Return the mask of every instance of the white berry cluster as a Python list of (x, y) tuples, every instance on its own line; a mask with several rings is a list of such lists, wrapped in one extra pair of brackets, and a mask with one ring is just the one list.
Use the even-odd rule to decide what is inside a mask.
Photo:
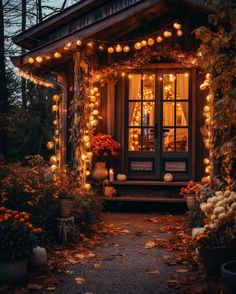
[(208, 198), (207, 203), (201, 203), (200, 207), (203, 212), (204, 212), (208, 219), (208, 223), (206, 226), (213, 230), (218, 228), (224, 225), (229, 224), (236, 225), (236, 192), (232, 191), (227, 191), (223, 192), (221, 191), (217, 191), (213, 197)]

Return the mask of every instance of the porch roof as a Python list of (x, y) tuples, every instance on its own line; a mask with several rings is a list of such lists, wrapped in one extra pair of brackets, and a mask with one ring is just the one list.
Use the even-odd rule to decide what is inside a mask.
[[(169, 11), (175, 11), (173, 16), (177, 16), (176, 11), (183, 15), (189, 14), (194, 15), (197, 19), (202, 18), (206, 19), (207, 15), (212, 11), (201, 0), (120, 0), (95, 0), (83, 0), (66, 9), (58, 14), (47, 19), (43, 22), (14, 37), (13, 40), (18, 46), (31, 50), (24, 55), (11, 58), (15, 67), (20, 67), (27, 64), (29, 55), (35, 57), (39, 54), (47, 54), (58, 49), (67, 43), (75, 40), (80, 37), (85, 38), (94, 38), (102, 40), (110, 40), (115, 41), (140, 26), (147, 28), (149, 24), (148, 21), (153, 20), (154, 18), (163, 16)], [(98, 13), (100, 8), (100, 12), (104, 10), (104, 13)], [(63, 31), (58, 34), (58, 29)], [(80, 19), (80, 25), (77, 24)], [(58, 27), (58, 22), (61, 25)]]

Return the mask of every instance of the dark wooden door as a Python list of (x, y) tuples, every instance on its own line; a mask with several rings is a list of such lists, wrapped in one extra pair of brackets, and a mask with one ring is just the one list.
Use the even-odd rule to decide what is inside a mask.
[(129, 179), (156, 180), (162, 180), (165, 173), (172, 173), (175, 180), (185, 180), (191, 178), (192, 115), (191, 74), (190, 70), (182, 69), (173, 69), (143, 70), (130, 73), (128, 76), (126, 86), (126, 119), (125, 123), (126, 127), (126, 172)]

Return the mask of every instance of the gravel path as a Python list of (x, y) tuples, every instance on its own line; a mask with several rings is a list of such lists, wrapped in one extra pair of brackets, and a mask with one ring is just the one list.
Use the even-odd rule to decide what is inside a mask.
[[(116, 236), (108, 235), (103, 238), (104, 245), (95, 249), (96, 258), (92, 258), (85, 264), (78, 264), (70, 266), (71, 274), (63, 277), (61, 282), (55, 291), (51, 292), (42, 291), (39, 293), (72, 294), (158, 294), (179, 293), (177, 290), (166, 287), (167, 281), (177, 276), (175, 267), (168, 266), (165, 259), (173, 253), (156, 247), (149, 249), (144, 248), (147, 241), (157, 237), (164, 238), (166, 237), (165, 233), (157, 232), (157, 224), (147, 221), (147, 219), (153, 216), (149, 214), (113, 213), (104, 213), (103, 216), (105, 223), (121, 227), (129, 231), (125, 234)], [(77, 284), (74, 279), (78, 277), (82, 277), (86, 280), (81, 284)]]

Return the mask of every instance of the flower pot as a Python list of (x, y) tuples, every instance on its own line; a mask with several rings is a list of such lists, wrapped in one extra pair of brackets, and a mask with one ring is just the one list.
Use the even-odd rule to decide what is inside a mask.
[(104, 162), (96, 162), (94, 168), (92, 172), (91, 177), (96, 180), (102, 180), (107, 179), (108, 175), (108, 171), (106, 167), (106, 163)]
[(223, 247), (201, 248), (199, 249), (199, 253), (200, 259), (201, 259), (206, 271), (209, 276), (220, 275), (220, 271), (222, 264), (223, 264), (229, 261), (236, 260), (236, 247), (235, 245), (233, 246)]
[(221, 276), (222, 278), (225, 282), (232, 290), (233, 293), (236, 293), (236, 260), (233, 261), (225, 263), (221, 266)]
[(194, 208), (196, 204), (195, 194), (190, 194), (186, 196), (186, 200), (188, 209), (190, 210), (194, 209)]
[(66, 198), (61, 198), (59, 204), (60, 211), (59, 211), (61, 219), (62, 218), (67, 218), (71, 217), (74, 209), (74, 199)]
[(23, 260), (12, 261), (8, 261), (4, 262), (0, 261), (0, 283), (5, 284), (13, 284), (22, 282), (26, 279), (28, 266), (27, 259), (21, 259)]

